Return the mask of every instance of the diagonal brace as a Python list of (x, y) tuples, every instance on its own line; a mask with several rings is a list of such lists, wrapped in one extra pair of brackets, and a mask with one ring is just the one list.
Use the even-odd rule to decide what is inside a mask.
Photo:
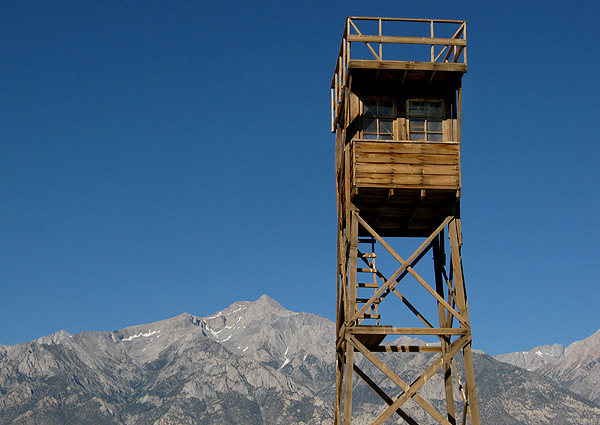
[[(349, 336), (348, 341), (375, 366), (404, 391), (410, 390), (410, 386), (403, 380), (399, 377), (386, 365), (353, 336)], [(449, 421), (445, 418), (432, 406), (415, 391), (411, 396), (416, 403), (420, 405), (423, 409), (436, 419), (440, 423), (444, 425), (451, 425)]]
[(377, 241), (381, 243), (396, 260), (401, 263), (401, 266), (386, 282), (363, 306), (351, 319), (350, 322), (357, 320), (369, 307), (376, 300), (387, 290), (392, 290), (399, 283), (395, 280), (400, 274), (406, 270), (432, 295), (454, 316), (463, 324), (468, 326), (468, 321), (459, 313), (422, 278), (409, 266), (412, 262), (431, 242), (455, 217), (448, 216), (442, 223), (411, 256), (406, 261), (391, 248), (384, 239), (380, 236), (362, 219), (358, 213), (354, 212), (353, 215), (359, 222)]
[[(355, 373), (375, 392), (389, 405), (393, 404), (393, 399), (386, 394), (372, 379), (355, 364), (353, 367)], [(408, 423), (412, 425), (418, 425), (418, 423), (403, 410), (399, 408), (396, 412), (400, 416)]]
[(450, 349), (446, 354), (446, 355), (439, 358), (425, 370), (422, 375), (413, 382), (408, 389), (405, 390), (403, 394), (396, 399), (394, 403), (386, 408), (370, 425), (382, 425), (395, 411), (399, 407), (403, 404), (410, 398), (415, 396), (417, 391), (442, 367), (444, 358), (452, 358), (464, 347), (471, 341), (470, 335), (458, 339), (458, 340), (451, 344)]

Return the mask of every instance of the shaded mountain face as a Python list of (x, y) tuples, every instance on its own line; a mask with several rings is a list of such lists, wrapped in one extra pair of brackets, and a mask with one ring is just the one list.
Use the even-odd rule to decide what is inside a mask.
[[(170, 319), (111, 332), (86, 332), (73, 336), (63, 331), (25, 344), (0, 347), (0, 425), (107, 424), (331, 424), (334, 390), (334, 323), (313, 314), (290, 312), (267, 296), (253, 302), (238, 302), (210, 317), (197, 317), (186, 313)], [(503, 363), (483, 354), (474, 354), (482, 419), (485, 424), (600, 424), (600, 409), (588, 400), (566, 389), (547, 377)], [(356, 380), (353, 407), (357, 425), (367, 424), (386, 406), (368, 387)], [(402, 355), (381, 353), (385, 360), (404, 380), (411, 381), (432, 360), (431, 355), (408, 353)], [(428, 382), (421, 394), (440, 410), (445, 401), (440, 374)], [(393, 396), (398, 396), (398, 390), (362, 358), (361, 366)], [(420, 408), (408, 405), (418, 423), (434, 423)], [(398, 418), (388, 423), (401, 423)]]

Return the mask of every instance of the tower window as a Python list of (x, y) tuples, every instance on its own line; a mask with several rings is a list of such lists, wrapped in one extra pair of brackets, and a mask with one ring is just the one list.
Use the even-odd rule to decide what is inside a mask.
[(410, 139), (412, 141), (443, 141), (443, 104), (442, 100), (408, 100), (408, 112)]
[(363, 114), (362, 118), (363, 138), (373, 140), (393, 140), (393, 128), (394, 112), (393, 103), (390, 101), (373, 100), (363, 102)]

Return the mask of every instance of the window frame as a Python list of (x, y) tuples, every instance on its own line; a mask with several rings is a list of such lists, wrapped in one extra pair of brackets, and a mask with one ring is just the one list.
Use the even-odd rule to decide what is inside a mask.
[[(387, 141), (396, 140), (397, 126), (396, 122), (398, 117), (397, 101), (393, 98), (385, 97), (367, 97), (365, 98), (361, 98), (361, 108), (360, 115), (361, 119), (360, 124), (361, 124), (360, 133), (361, 139), (373, 141)], [(377, 112), (374, 117), (377, 127), (375, 132), (367, 132), (365, 126), (365, 119), (368, 118), (366, 114), (366, 105), (376, 103)], [(390, 105), (392, 110), (391, 115), (379, 115), (380, 103), (385, 103)], [(381, 120), (391, 120), (391, 132), (381, 132)], [(382, 138), (382, 135), (389, 137), (390, 138)]]
[[(445, 120), (447, 119), (446, 102), (444, 98), (424, 97), (420, 97), (416, 98), (410, 98), (406, 99), (406, 109), (407, 131), (408, 140), (412, 142), (444, 142), (447, 136), (444, 130), (445, 124)], [(440, 103), (440, 116), (429, 116), (425, 114), (423, 117), (417, 116), (411, 116), (411, 102), (421, 102)], [(434, 120), (432, 119), (439, 119), (441, 127), (439, 131), (429, 130), (429, 122)], [(423, 130), (419, 130), (411, 129), (411, 123), (420, 119), (423, 119)], [(413, 139), (413, 134), (423, 134), (423, 139)], [(432, 140), (428, 135), (440, 135), (440, 140)]]

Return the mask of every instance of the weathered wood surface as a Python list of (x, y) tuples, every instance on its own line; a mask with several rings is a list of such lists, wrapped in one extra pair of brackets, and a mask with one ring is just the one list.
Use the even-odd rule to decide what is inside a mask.
[(353, 187), (379, 187), (402, 188), (442, 189), (460, 190), (460, 169), (459, 144), (451, 142), (409, 142), (400, 141), (384, 142), (380, 141), (374, 142), (358, 140), (353, 140), (352, 145), (351, 159), (352, 165), (351, 175)]
[(399, 70), (432, 71), (440, 71), (466, 73), (467, 71), (467, 65), (460, 63), (427, 62), (400, 61), (368, 59), (364, 60), (360, 59), (354, 59), (349, 61), (348, 66), (349, 69), (376, 69)]
[[(352, 425), (352, 401), (355, 384), (367, 386), (380, 396), (387, 406), (370, 424), (382, 424), (393, 414), (397, 414), (408, 423), (417, 423), (402, 409), (405, 402), (415, 402), (439, 424), (455, 425), (462, 410), (462, 424), (469, 418), (472, 425), (480, 425), (471, 352), (471, 331), (460, 254), (461, 243), (459, 199), (461, 191), (460, 150), (462, 111), (461, 79), (466, 70), (466, 25), (464, 21), (348, 17), (332, 82), (332, 131), (336, 132), (336, 179), (338, 222), (336, 346), (336, 388), (334, 425)], [(438, 141), (408, 141), (411, 133), (407, 99), (443, 99), (442, 131), (425, 123), (425, 140), (429, 132), (443, 135)], [(374, 99), (389, 101), (391, 97), (394, 104), (392, 141), (364, 140), (365, 129), (363, 101)], [(401, 380), (385, 363), (387, 356), (375, 356), (377, 352), (396, 353), (431, 353), (436, 360), (422, 371), (410, 384)], [(441, 371), (447, 410), (440, 413), (418, 394), (428, 380)], [(355, 364), (356, 356), (365, 358), (398, 387), (393, 393), (387, 393), (369, 376)], [(413, 236), (426, 238), (406, 261), (383, 238)], [(434, 345), (385, 345), (384, 338), (396, 335), (436, 336), (441, 341)], [(421, 321), (423, 326), (398, 323), (388, 317), (388, 297)], [(437, 310), (414, 306), (404, 295), (415, 284), (423, 288), (437, 306)], [(414, 268), (436, 244), (440, 244), (434, 249), (435, 285), (429, 283)], [(416, 22), (425, 32), (414, 33), (418, 37), (406, 37), (386, 21)], [(408, 50), (392, 48), (393, 43), (418, 44), (429, 57), (397, 56), (395, 52)], [(465, 367), (464, 378), (459, 375), (453, 359), (462, 349)], [(386, 251), (382, 257), (375, 253), (375, 242)], [(395, 259), (398, 263), (388, 272), (385, 263)], [(440, 242), (450, 236), (448, 249)], [(461, 410), (455, 409), (455, 402), (464, 402)], [(440, 24), (455, 24), (440, 31)], [(417, 125), (412, 133), (422, 133)], [(364, 25), (360, 21), (376, 21)]]

